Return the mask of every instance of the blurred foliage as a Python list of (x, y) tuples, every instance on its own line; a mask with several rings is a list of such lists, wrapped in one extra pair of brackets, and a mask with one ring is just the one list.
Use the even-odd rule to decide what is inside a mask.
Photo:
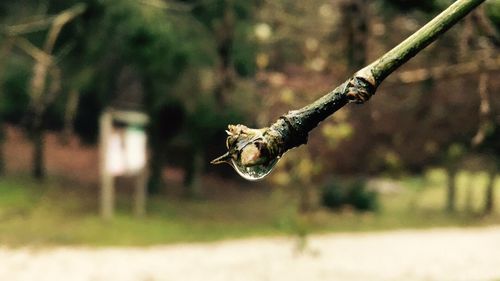
[(9, 60), (7, 67), (9, 70), (4, 74), (2, 91), (12, 94), (6, 94), (2, 95), (1, 109), (2, 117), (5, 121), (18, 123), (21, 122), (24, 113), (27, 109), (29, 101), (29, 97), (26, 88), (31, 75), (31, 64), (22, 58), (18, 58)]
[(350, 207), (360, 211), (376, 211), (379, 205), (377, 193), (372, 190), (368, 190), (365, 181), (358, 179), (357, 180), (347, 181), (331, 180), (327, 182), (322, 189), (321, 198), (322, 205), (331, 209), (338, 210), (346, 207)]
[(486, 7), (486, 12), (491, 20), (495, 25), (498, 31), (499, 30), (500, 32), (500, 5), (499, 1), (488, 1), (485, 3)]
[(428, 13), (430, 12), (434, 12), (445, 7), (451, 3), (450, 1), (446, 0), (384, 0), (385, 4), (398, 11), (403, 11), (420, 10)]

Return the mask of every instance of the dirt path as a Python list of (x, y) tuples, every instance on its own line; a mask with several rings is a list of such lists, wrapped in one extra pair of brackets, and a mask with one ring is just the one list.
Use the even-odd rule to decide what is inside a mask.
[(296, 240), (283, 238), (239, 240), (207, 244), (193, 244), (139, 248), (98, 248), (65, 247), (46, 249), (11, 249), (0, 246), (0, 280), (97, 280), (137, 280), (141, 281), (152, 280), (208, 281), (215, 280), (241, 281), (252, 280), (301, 280), (443, 280), (500, 280), (500, 227), (462, 229), (440, 229), (420, 231), (402, 231), (356, 234), (337, 234), (311, 237), (307, 251), (300, 253), (296, 252)]

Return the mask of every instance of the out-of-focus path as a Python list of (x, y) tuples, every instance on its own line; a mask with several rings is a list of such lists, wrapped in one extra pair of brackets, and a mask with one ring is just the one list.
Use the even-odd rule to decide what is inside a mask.
[(226, 280), (231, 281), (264, 280), (310, 281), (319, 280), (433, 280), (500, 280), (500, 227), (486, 227), (488, 228), (416, 230), (356, 234), (335, 234), (310, 237), (307, 249), (300, 253), (296, 250), (297, 240), (282, 238), (271, 238), (240, 240), (203, 244), (188, 244), (139, 248), (93, 248), (71, 247), (43, 248), (37, 249), (0, 247), (0, 280), (51, 280), (91, 280), (100, 281), (129, 280), (150, 281), (154, 280), (197, 281)]

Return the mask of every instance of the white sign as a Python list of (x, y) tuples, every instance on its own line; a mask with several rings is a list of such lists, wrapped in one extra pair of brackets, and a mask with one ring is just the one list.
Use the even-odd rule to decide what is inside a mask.
[(146, 134), (141, 128), (133, 127), (127, 127), (126, 129), (118, 128), (114, 128), (109, 138), (106, 159), (106, 168), (109, 173), (115, 176), (127, 174), (134, 174), (143, 169), (146, 164)]

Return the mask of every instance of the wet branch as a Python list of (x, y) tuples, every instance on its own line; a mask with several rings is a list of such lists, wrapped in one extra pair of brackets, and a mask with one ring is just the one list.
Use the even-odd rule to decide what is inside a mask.
[(375, 94), (377, 88), (387, 76), (423, 49), (485, 0), (458, 0), (420, 29), (401, 43), (372, 63), (359, 71), (346, 81), (329, 93), (310, 104), (298, 110), (289, 111), (269, 127), (258, 129), (252, 129), (242, 125), (230, 125), (226, 145), (229, 152), (211, 162), (215, 164), (227, 162), (234, 166), (247, 167), (265, 166), (273, 162), (288, 150), (306, 143), (309, 131), (313, 129), (323, 120), (348, 103), (362, 104)]

